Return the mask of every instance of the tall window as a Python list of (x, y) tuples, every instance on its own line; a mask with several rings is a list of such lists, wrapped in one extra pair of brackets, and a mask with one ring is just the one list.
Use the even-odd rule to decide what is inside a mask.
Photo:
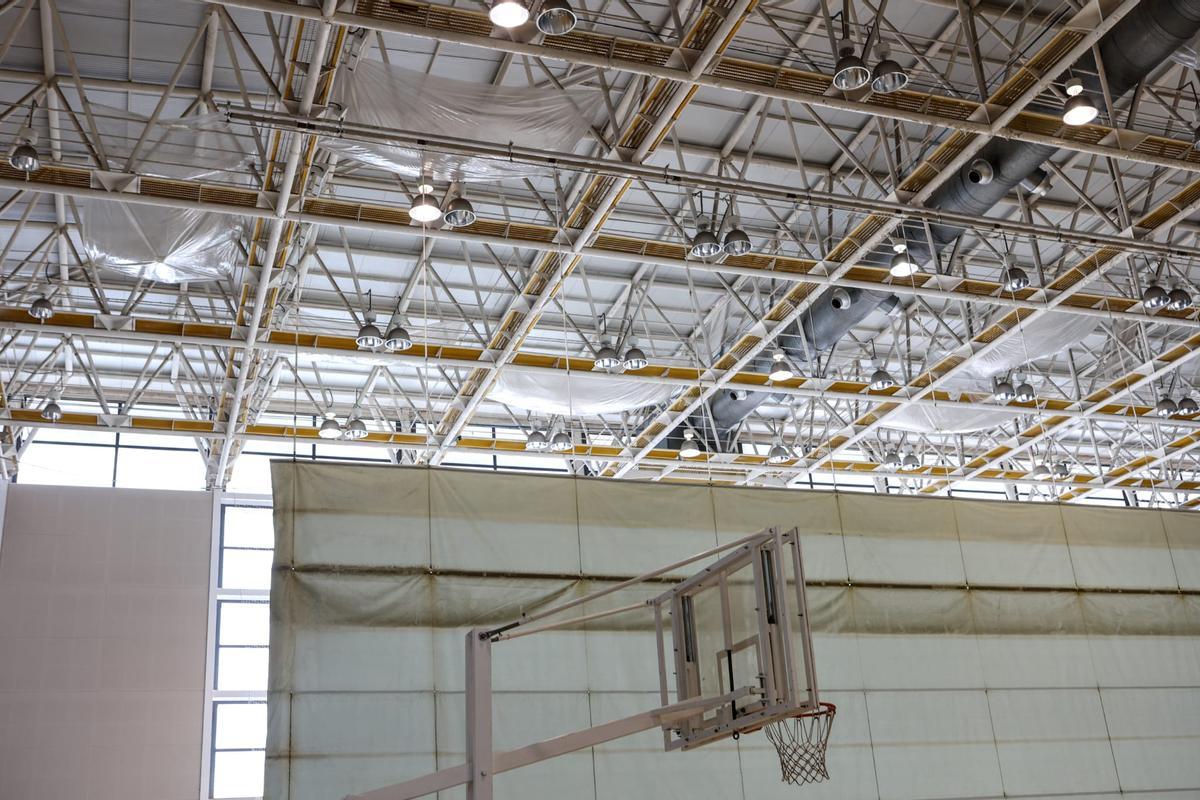
[(266, 706), (269, 630), (269, 595), (273, 541), (273, 528), (269, 500), (229, 497), (219, 500), (211, 570), (209, 636), (210, 645), (206, 690), (206, 747), (203, 778), (206, 798), (258, 798), (262, 796), (267, 718)]

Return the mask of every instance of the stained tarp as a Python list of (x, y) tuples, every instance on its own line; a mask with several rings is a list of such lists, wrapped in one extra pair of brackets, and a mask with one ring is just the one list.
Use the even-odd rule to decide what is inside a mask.
[[(275, 800), (333, 800), (461, 763), (464, 749), (463, 634), (471, 625), (500, 624), (770, 525), (798, 526), (802, 535), (820, 696), (839, 707), (829, 752), (830, 782), (804, 788), (805, 798), (932, 798), (1200, 793), (1200, 677), (1200, 516), (1188, 513), (592, 480), (413, 468), (341, 466), (276, 462), (273, 474), (277, 545), (273, 587), (266, 797)], [(642, 612), (496, 644), (493, 655), (496, 749), (512, 748), (658, 706), (658, 672), (653, 620)], [(796, 789), (780, 783), (776, 756), (763, 735), (753, 734), (688, 753), (663, 753), (661, 732), (652, 731), (496, 777), (497, 798), (794, 798)], [(637, 601), (646, 590), (618, 596), (621, 603)]]

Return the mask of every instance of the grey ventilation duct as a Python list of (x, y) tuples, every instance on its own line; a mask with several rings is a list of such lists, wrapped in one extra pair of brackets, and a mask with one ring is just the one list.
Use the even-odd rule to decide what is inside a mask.
[[(1200, 0), (1144, 0), (1101, 39), (1098, 46), (1110, 96), (1115, 100), (1128, 92), (1200, 32)], [(1054, 147), (996, 138), (989, 142), (978, 156), (992, 167), (991, 179), (982, 183), (974, 162), (962, 168), (936, 191), (926, 205), (931, 208), (982, 216), (1022, 181), (1029, 190), (1042, 181), (1041, 165), (1057, 151)], [(922, 225), (909, 223), (903, 226), (909, 253), (919, 264), (931, 261), (943, 247), (951, 243), (964, 232), (962, 226), (931, 224), (932, 250)], [(1087, 91), (1098, 99), (1103, 97), (1094, 56), (1089, 52), (1075, 65)], [(1058, 116), (1061, 109), (1033, 105), (1034, 110)]]
[[(1111, 96), (1115, 102), (1200, 33), (1200, 0), (1145, 0), (1125, 17), (1097, 44)], [(1023, 184), (1030, 192), (1047, 178), (1040, 166), (1056, 152), (1057, 148), (996, 138), (983, 147), (978, 158), (967, 164), (937, 190), (926, 205), (931, 208), (983, 216), (1016, 186)], [(850, 329), (878, 307), (894, 308), (899, 301), (893, 294), (829, 288), (818, 296), (796, 326), (779, 337), (790, 358), (797, 363), (811, 362), (816, 355), (831, 350)], [(698, 432), (712, 451), (725, 450), (736, 427), (761, 404), (778, 396), (773, 393), (723, 389), (709, 401), (709, 413), (694, 413), (685, 424)], [(907, 223), (902, 227), (910, 254), (917, 263), (929, 263), (941, 249), (959, 237), (965, 229), (954, 225), (930, 224), (931, 247), (923, 225)], [(1076, 65), (1087, 91), (1099, 99), (1102, 95), (1095, 59), (1089, 52)], [(858, 293), (848, 308), (842, 311), (834, 307), (834, 293)], [(666, 447), (678, 448), (683, 425), (667, 438)], [(1061, 109), (1033, 106), (1035, 110), (1058, 115)], [(754, 366), (757, 371), (770, 371), (765, 358)], [(808, 348), (798, 344), (807, 338)], [(807, 337), (799, 336), (801, 327)]]
[[(833, 349), (853, 327), (877, 310), (888, 312), (898, 306), (898, 298), (891, 293), (852, 288), (845, 289), (837, 288), (820, 293), (799, 320), (778, 336), (779, 346), (794, 365), (814, 364), (818, 356)], [(691, 415), (686, 423), (668, 437), (664, 446), (675, 449), (681, 444), (683, 427), (692, 427), (711, 453), (726, 450), (741, 422), (764, 402), (781, 399), (784, 395), (768, 391), (750, 391), (742, 389), (722, 389), (710, 399), (707, 411), (699, 411)], [(772, 369), (770, 359), (763, 355), (750, 368), (766, 374)]]

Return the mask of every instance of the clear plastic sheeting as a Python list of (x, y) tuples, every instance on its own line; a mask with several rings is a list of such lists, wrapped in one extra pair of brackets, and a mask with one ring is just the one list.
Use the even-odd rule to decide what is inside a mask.
[[(808, 800), (931, 800), (952, 797), (1200, 797), (1200, 519), (1195, 513), (580, 479), (415, 468), (346, 466), (278, 461), (273, 466), (276, 543), (273, 579), (265, 798), (276, 800), (335, 800), (464, 762), (464, 638), (467, 628), (508, 622), (772, 525), (800, 528), (820, 697), (839, 709), (828, 750), (829, 781), (803, 790)], [(492, 655), (494, 746), (502, 751), (658, 707), (657, 646), (652, 613), (639, 611), (495, 644)], [(654, 730), (494, 777), (496, 799), (693, 800), (698, 797), (795, 798), (795, 790), (781, 783), (776, 752), (761, 732), (687, 752), (663, 753), (662, 732)], [(646, 598), (623, 590), (606, 599), (617, 608)], [(460, 799), (461, 787), (438, 796)]]
[[(115, 202), (96, 198), (78, 198), (83, 251), (95, 266), (162, 283), (217, 280), (229, 275), (241, 260), (238, 243), (243, 231), (241, 219), (227, 214)], [(183, 180), (217, 179), (224, 184), (244, 180), (249, 157), (240, 141), (220, 114), (207, 114), (158, 121), (149, 129), (140, 148), (133, 152), (150, 118), (97, 105), (94, 114), (110, 169)]]
[[(1020, 331), (988, 350), (982, 350), (973, 357), (962, 373), (945, 384), (948, 390), (988, 395), (993, 391), (992, 378), (1017, 371), (1024, 365), (1049, 356), (1083, 340), (1096, 329), (1098, 322), (1092, 317), (1050, 312), (1021, 325)], [(910, 406), (887, 416), (886, 428), (919, 433), (948, 434), (966, 434), (994, 428), (1013, 418), (1011, 414), (986, 409), (925, 406)], [(1037, 376), (1028, 378), (1037, 385)]]
[(617, 413), (657, 404), (669, 398), (676, 387), (651, 381), (635, 380), (602, 373), (575, 373), (549, 376), (514, 370), (503, 370), (489, 395), (489, 399), (511, 406), (543, 414), (565, 415), (572, 416)]
[(175, 283), (221, 279), (233, 271), (240, 257), (239, 241), (241, 232), (239, 221), (231, 216), (202, 211), (129, 204), (100, 199), (83, 198), (77, 201), (84, 251), (94, 266), (113, 270), (156, 282)]
[[(333, 102), (345, 110), (345, 122), (387, 130), (401, 130), (558, 151), (573, 151), (591, 125), (587, 115), (600, 108), (598, 96), (592, 90), (527, 87), (495, 86), (440, 77), (370, 61), (362, 61), (352, 68), (346, 66), (336, 82)], [(545, 174), (545, 168), (485, 158), (427, 152), (413, 147), (341, 138), (325, 138), (321, 145), (351, 158), (410, 178), (425, 177), (434, 181), (488, 181)]]

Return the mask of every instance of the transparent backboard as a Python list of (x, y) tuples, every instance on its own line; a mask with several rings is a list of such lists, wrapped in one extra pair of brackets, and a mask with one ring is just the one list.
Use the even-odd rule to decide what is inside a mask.
[(674, 682), (676, 701), (729, 697), (728, 701), (663, 728), (667, 749), (692, 747), (736, 734), (752, 731), (769, 722), (817, 709), (818, 702), (799, 542), (796, 532), (772, 530), (738, 548), (655, 600), (660, 666), (660, 684), (663, 704), (671, 703), (670, 686)]

